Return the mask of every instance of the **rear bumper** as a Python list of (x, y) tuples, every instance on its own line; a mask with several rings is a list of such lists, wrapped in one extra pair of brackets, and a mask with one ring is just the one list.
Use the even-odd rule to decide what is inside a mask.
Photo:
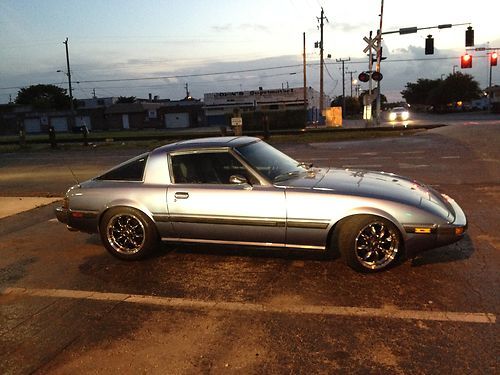
[(94, 233), (98, 232), (98, 212), (94, 211), (82, 211), (72, 210), (62, 207), (55, 207), (55, 215), (59, 222), (66, 224), (69, 230), (76, 230), (85, 232), (90, 233)]
[(62, 207), (56, 207), (55, 210), (55, 214), (58, 221), (65, 224), (68, 224), (69, 216), (69, 210)]

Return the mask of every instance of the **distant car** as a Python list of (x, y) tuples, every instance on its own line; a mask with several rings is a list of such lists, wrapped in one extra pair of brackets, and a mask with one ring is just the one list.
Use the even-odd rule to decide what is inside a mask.
[(191, 140), (166, 145), (132, 159), (92, 179), (71, 187), (65, 195), (63, 206), (56, 208), (57, 219), (70, 229), (99, 234), (107, 250), (116, 257), (127, 260), (141, 259), (153, 251), (159, 239), (167, 242), (248, 246), (264, 248), (289, 248), (336, 253), (337, 249), (351, 267), (361, 272), (373, 272), (386, 269), (405, 255), (410, 256), (422, 250), (455, 242), (464, 236), (467, 225), (466, 215), (453, 199), (415, 181), (390, 173), (331, 168), (316, 168), (296, 161), (259, 139), (250, 137), (222, 137)]
[(392, 121), (405, 121), (409, 119), (409, 112), (406, 108), (402, 107), (395, 107), (389, 111), (389, 120)]

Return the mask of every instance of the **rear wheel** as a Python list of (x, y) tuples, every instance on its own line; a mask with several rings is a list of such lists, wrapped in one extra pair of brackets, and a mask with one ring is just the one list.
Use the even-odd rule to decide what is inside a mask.
[(118, 258), (126, 260), (134, 260), (141, 259), (150, 254), (157, 244), (158, 236), (154, 225), (150, 219), (140, 211), (126, 207), (112, 209), (106, 212), (101, 220), (100, 229), (101, 240), (108, 251), (113, 255)]
[(339, 236), (339, 246), (341, 254), (349, 266), (355, 270), (368, 273), (382, 271), (395, 264), (400, 257), (402, 242), (400, 233), (394, 224), (387, 220), (380, 217), (369, 215), (364, 215), (360, 216), (356, 216), (341, 225)]

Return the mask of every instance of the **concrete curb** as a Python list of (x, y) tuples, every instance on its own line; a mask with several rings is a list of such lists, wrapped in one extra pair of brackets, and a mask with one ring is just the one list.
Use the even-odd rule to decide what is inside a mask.
[(48, 198), (42, 197), (0, 197), (0, 219), (7, 217), (36, 208), (48, 205), (52, 203), (62, 199), (63, 198), (57, 197)]

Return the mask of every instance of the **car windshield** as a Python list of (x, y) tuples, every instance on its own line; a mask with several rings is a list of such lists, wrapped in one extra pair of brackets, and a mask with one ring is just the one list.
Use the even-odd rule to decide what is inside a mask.
[(298, 175), (303, 172), (305, 172), (308, 166), (303, 163), (298, 162), (271, 146), (264, 142), (259, 141), (236, 148), (236, 151), (252, 166), (263, 175), (273, 182), (279, 182)]

